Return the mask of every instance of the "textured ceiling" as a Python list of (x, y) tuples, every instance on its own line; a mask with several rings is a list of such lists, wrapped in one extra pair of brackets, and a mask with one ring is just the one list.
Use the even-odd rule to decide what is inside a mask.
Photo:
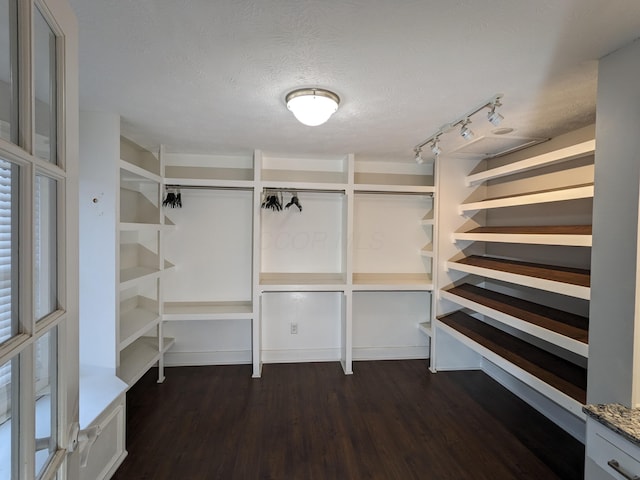
[[(640, 37), (640, 2), (636, 0), (168, 0), (70, 0), (79, 18), (81, 109), (119, 113), (124, 134), (150, 148), (164, 143), (168, 151), (207, 153), (246, 153), (255, 148), (267, 151), (317, 153), (353, 153), (370, 156), (410, 156), (414, 145), (496, 93), (504, 93), (503, 126), (514, 127), (516, 136), (550, 137), (594, 121), (598, 58)], [(284, 105), (284, 95), (293, 88), (318, 85), (337, 92), (343, 101), (337, 113), (322, 127), (306, 127), (298, 123)], [(478, 118), (473, 126), (488, 123)]]

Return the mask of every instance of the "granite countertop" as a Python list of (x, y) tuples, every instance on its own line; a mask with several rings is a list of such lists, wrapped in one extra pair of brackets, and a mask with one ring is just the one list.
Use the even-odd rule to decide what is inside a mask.
[(583, 406), (583, 411), (588, 415), (619, 434), (636, 445), (640, 446), (640, 408), (628, 408), (619, 404), (593, 404)]

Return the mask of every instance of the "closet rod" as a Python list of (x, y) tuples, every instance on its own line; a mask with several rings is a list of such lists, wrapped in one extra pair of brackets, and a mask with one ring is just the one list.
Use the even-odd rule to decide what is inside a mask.
[(297, 192), (320, 193), (336, 193), (345, 194), (346, 192), (345, 190), (341, 190), (337, 189), (336, 190), (326, 189), (301, 188), (284, 188), (276, 187), (278, 188), (267, 187), (263, 187), (262, 191), (266, 193), (267, 192), (277, 192), (290, 193), (294, 192), (299, 193)]
[(253, 187), (242, 187), (220, 186), (194, 185), (186, 185), (166, 184), (165, 187), (167, 189), (171, 188), (174, 189), (195, 189), (218, 190), (234, 190), (249, 191), (253, 191)]

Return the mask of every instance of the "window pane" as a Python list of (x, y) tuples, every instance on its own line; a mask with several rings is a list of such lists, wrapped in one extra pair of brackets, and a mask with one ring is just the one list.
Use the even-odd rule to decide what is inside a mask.
[[(19, 271), (17, 258), (18, 254), (18, 203), (19, 167), (4, 160), (0, 159), (0, 345), (18, 332), (17, 288)], [(3, 372), (0, 368), (0, 378)]]
[(0, 366), (0, 386), (0, 480), (8, 480), (15, 478), (16, 471), (12, 477), (12, 470), (17, 470), (17, 463), (16, 459), (18, 434), (17, 430), (18, 422), (12, 422), (12, 413), (14, 417), (16, 412), (12, 412), (12, 405), (17, 408), (17, 391), (12, 391), (12, 385), (17, 385), (17, 360), (12, 360)]
[(36, 8), (34, 14), (34, 71), (35, 93), (35, 125), (34, 154), (39, 158), (57, 164), (56, 151), (56, 143), (57, 119), (56, 94), (57, 90), (56, 79), (56, 39), (54, 34), (41, 12)]
[(35, 216), (35, 310), (36, 319), (39, 320), (56, 310), (58, 306), (57, 297), (57, 182), (53, 179), (39, 175), (36, 177), (35, 200), (36, 207)]
[(17, 143), (17, 72), (15, 67), (17, 60), (17, 27), (16, 0), (0, 0), (0, 138)]
[(57, 327), (43, 335), (35, 344), (35, 375), (36, 443), (35, 461), (36, 467), (36, 476), (42, 472), (57, 449), (56, 433), (57, 405)]

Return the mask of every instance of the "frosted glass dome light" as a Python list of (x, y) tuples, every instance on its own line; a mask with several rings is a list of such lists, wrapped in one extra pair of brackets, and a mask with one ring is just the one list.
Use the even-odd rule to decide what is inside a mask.
[(308, 126), (317, 126), (325, 123), (338, 108), (340, 101), (339, 96), (330, 91), (322, 89), (298, 89), (287, 94), (286, 99), (287, 108), (292, 112), (298, 121)]

